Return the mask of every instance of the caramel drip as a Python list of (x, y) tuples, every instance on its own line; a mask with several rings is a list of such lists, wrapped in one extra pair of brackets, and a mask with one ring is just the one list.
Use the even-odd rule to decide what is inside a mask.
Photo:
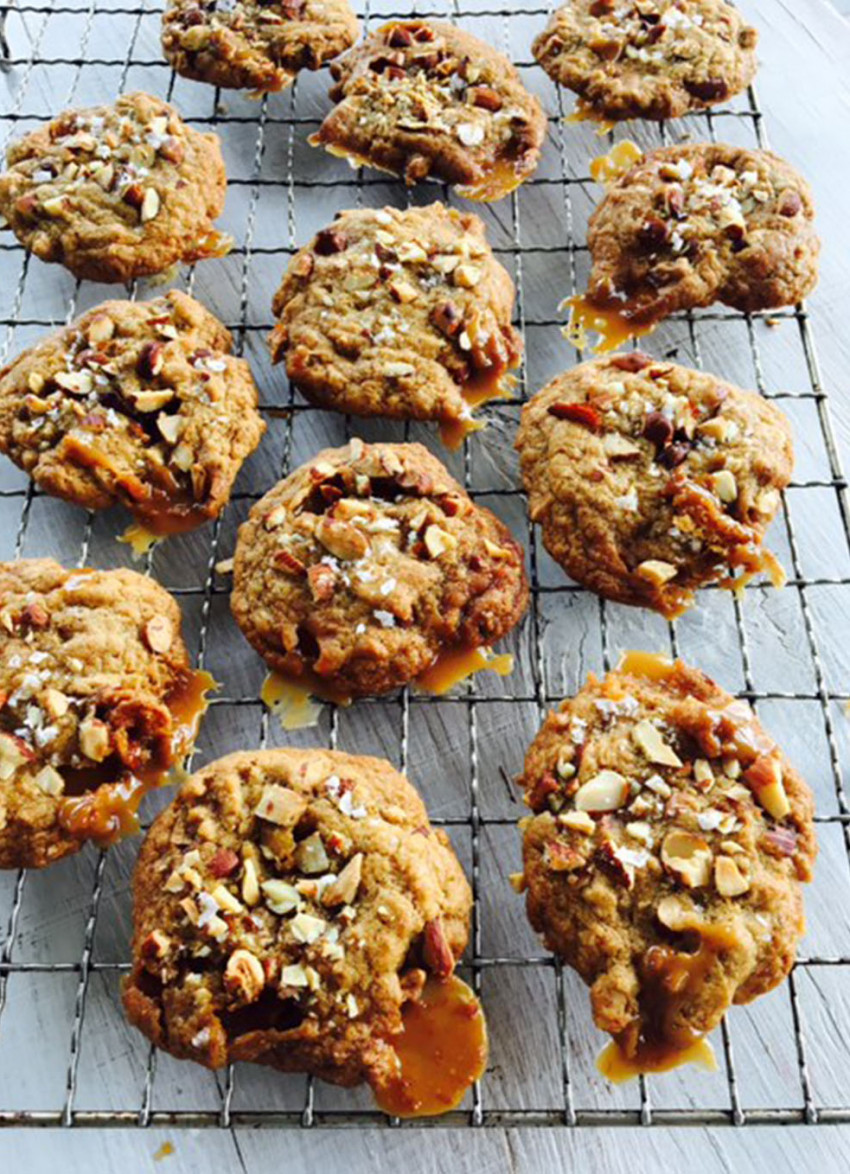
[(67, 792), (59, 805), (58, 819), (61, 826), (73, 836), (82, 840), (92, 840), (103, 848), (139, 831), (138, 810), (144, 796), (167, 781), (171, 765), (183, 757), (193, 743), (201, 717), (208, 707), (207, 693), (218, 686), (212, 676), (204, 671), (187, 671), (166, 700), (173, 722), (170, 761), (164, 765), (134, 772), (111, 767), (106, 763), (76, 770), (62, 770)]
[(616, 667), (616, 671), (635, 676), (641, 676), (650, 680), (659, 681), (668, 679), (675, 670), (675, 662), (660, 654), (652, 653), (641, 650), (630, 650), (623, 653), (619, 662)]
[(261, 700), (278, 719), (283, 730), (290, 731), (317, 726), (322, 710), (321, 701), (314, 700), (312, 687), (305, 682), (287, 678), (278, 672), (272, 670), (265, 678), (260, 693)]
[(518, 173), (515, 161), (503, 158), (498, 160), (482, 179), (472, 184), (458, 185), (455, 189), (458, 195), (476, 202), (490, 202), (503, 198), (518, 188), (523, 181), (525, 175)]
[(440, 654), (429, 668), (416, 678), (415, 687), (418, 692), (425, 692), (440, 696), (478, 672), (487, 670), (496, 672), (499, 676), (507, 676), (514, 668), (514, 657), (510, 654), (495, 654), (487, 646), (470, 649), (449, 650)]
[(156, 545), (160, 540), (161, 536), (156, 534), (140, 522), (134, 522), (127, 526), (124, 532), (118, 536), (118, 541), (127, 544), (131, 548), (134, 558), (140, 559), (146, 556)]
[(601, 118), (590, 104), (579, 98), (572, 113), (564, 117), (563, 122), (567, 124), (577, 124), (587, 122), (595, 124), (594, 132), (597, 136), (602, 137), (613, 131), (617, 124), (615, 120)]
[[(590, 302), (586, 296), (580, 295), (566, 299), (563, 305), (570, 307), (570, 319), (562, 331), (564, 337), (578, 350), (592, 349), (595, 354), (604, 354), (615, 350), (631, 339), (642, 337), (652, 332), (656, 324), (638, 325), (631, 320), (625, 310), (617, 307), (599, 307)], [(599, 335), (599, 342), (591, 348), (588, 336), (590, 332)]]
[(609, 185), (615, 182), (627, 174), (635, 164), (643, 158), (643, 152), (632, 140), (626, 139), (618, 143), (606, 154), (594, 158), (589, 165), (589, 171), (591, 178), (598, 182)]
[(602, 1050), (596, 1061), (597, 1070), (611, 1083), (620, 1084), (644, 1074), (662, 1073), (690, 1063), (711, 1072), (719, 1069), (712, 1045), (706, 1037), (702, 1037), (684, 1049), (675, 1049), (645, 1045), (633, 1056), (626, 1055), (614, 1039)]
[(486, 1023), (479, 1000), (465, 982), (454, 975), (445, 980), (428, 979), (419, 999), (404, 1006), (402, 1032), (388, 1039), (398, 1058), (398, 1075), (389, 1083), (373, 1090), (378, 1107), (391, 1115), (408, 1118), (432, 1116), (451, 1111), (459, 1105), (470, 1087), (484, 1072), (488, 1054)]

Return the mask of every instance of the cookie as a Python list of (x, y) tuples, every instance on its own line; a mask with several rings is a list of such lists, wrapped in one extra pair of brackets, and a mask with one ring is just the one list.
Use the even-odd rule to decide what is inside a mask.
[(511, 324), (515, 288), (506, 270), (497, 262), (486, 241), (484, 225), (479, 218), (436, 203), (422, 208), (349, 210), (342, 213), (293, 258), (272, 306), (279, 323), (269, 338), (273, 361), (285, 360), (289, 379), (314, 403), (356, 415), (438, 421), (450, 437), (452, 429), (469, 426), (472, 404), (497, 395), (506, 387), (505, 372), (519, 364), (523, 344)]
[(144, 92), (122, 95), (114, 105), (69, 111), (10, 145), (7, 155), (7, 171), (0, 175), (0, 212), (19, 241), (43, 261), (61, 263), (78, 278), (102, 282), (124, 282), (164, 271), (177, 262), (191, 262), (226, 253), (231, 242), (216, 231), (212, 222), (223, 212), (227, 181), (217, 135), (199, 133), (186, 125), (171, 105)]
[(525, 405), (516, 442), (532, 520), (540, 524), (545, 548), (573, 579), (613, 601), (651, 607), (672, 619), (692, 603), (694, 589), (709, 583), (737, 586), (762, 569), (769, 569), (779, 584), (783, 579), (777, 563), (760, 545), (792, 474), (793, 454), (790, 424), (776, 406), (755, 393), (739, 389), (712, 375), (635, 352), (583, 363), (553, 380)]
[(513, 628), (526, 608), (528, 589), (521, 548), (501, 521), (474, 502), (425, 448), (417, 444), (366, 444), (356, 439), (344, 448), (325, 450), (281, 482), (256, 504), (239, 532), (235, 554), (232, 611), (245, 636), (270, 666), (288, 676), (347, 699), (386, 692), (412, 681), (446, 652), (491, 644)]
[(813, 227), (814, 211), (809, 186), (790, 165), (770, 151), (747, 149), (724, 144), (695, 144), (661, 148), (646, 155), (612, 186), (589, 220), (588, 245), (593, 260), (586, 299), (594, 306), (615, 311), (634, 325), (651, 325), (674, 312), (709, 305), (718, 300), (741, 311), (753, 312), (797, 303), (816, 286), (820, 244)]
[(420, 997), (427, 973), (447, 978), (467, 943), (471, 892), (445, 833), (430, 826), (424, 804), (408, 781), (382, 760), (322, 750), (282, 749), (231, 754), (194, 774), (152, 826), (140, 852), (134, 880), (133, 966), (122, 995), (129, 1020), (161, 1049), (216, 1069), (234, 1061), (256, 1061), (284, 1071), (307, 1072), (346, 1087), (366, 1080), (378, 1088), (394, 1081), (398, 1062), (389, 1038), (402, 1028), (402, 1008)]
[(811, 792), (745, 703), (735, 699), (699, 671), (643, 653), (633, 653), (601, 681), (591, 676), (583, 690), (549, 715), (528, 752), (522, 781), (533, 815), (524, 823), (523, 874), (516, 884), (526, 888), (528, 918), (550, 949), (575, 968), (590, 987), (594, 1022), (615, 1037), (626, 1060), (659, 1066), (717, 1025), (730, 1004), (746, 1003), (777, 985), (789, 973), (804, 925), (801, 883), (811, 879), (816, 850)]
[(466, 31), (446, 23), (414, 20), (385, 24), (330, 68), (336, 83), (329, 96), (337, 103), (310, 141), (348, 159), (402, 176), (409, 186), (428, 177), (459, 185), (459, 193), (476, 199), (497, 200), (518, 186), (535, 170), (546, 131), (546, 117), (537, 99), (526, 91), (515, 68), (504, 55)]
[(0, 867), (42, 867), (79, 850), (89, 838), (103, 845), (136, 828), (133, 814), (140, 800), (191, 747), (210, 677), (192, 672), (180, 633), (181, 615), (175, 600), (153, 580), (128, 570), (68, 570), (50, 559), (0, 563), (0, 836)]
[(231, 335), (214, 316), (190, 296), (175, 291), (149, 302), (112, 301), (101, 304), (26, 351), (0, 371), (0, 448), (45, 491), (93, 510), (121, 503), (155, 534), (187, 530), (217, 515), (226, 503), (243, 460), (256, 448), (265, 427), (257, 410), (257, 391), (247, 362), (231, 355)]
[(277, 92), (289, 86), (301, 69), (315, 70), (350, 47), (357, 38), (358, 23), (347, 0), (239, 0), (226, 6), (207, 0), (169, 0), (162, 18), (162, 43), (164, 55), (179, 75), (223, 88), (247, 89), (259, 92)]
[(750, 85), (757, 71), (757, 30), (746, 25), (734, 7), (725, 0), (652, 0), (636, 5), (624, 0), (568, 0), (553, 15), (546, 29), (534, 41), (532, 53), (551, 78), (580, 95), (582, 111), (600, 119), (668, 119), (721, 104)]

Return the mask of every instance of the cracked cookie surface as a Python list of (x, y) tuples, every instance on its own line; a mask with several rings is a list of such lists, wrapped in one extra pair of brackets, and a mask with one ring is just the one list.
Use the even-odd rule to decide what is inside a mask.
[(777, 985), (789, 972), (804, 925), (801, 882), (810, 881), (816, 853), (812, 793), (743, 701), (736, 700), (699, 671), (643, 653), (632, 653), (601, 681), (591, 675), (585, 687), (548, 717), (528, 752), (522, 780), (533, 815), (524, 822), (524, 871), (516, 886), (526, 888), (528, 918), (551, 950), (573, 966), (590, 986), (594, 1022), (617, 1039), (624, 1056), (638, 1061), (685, 1049), (717, 1024), (731, 1003), (746, 1003)]
[(711, 583), (732, 584), (735, 570), (750, 576), (765, 568), (781, 583), (779, 566), (761, 544), (794, 467), (791, 428), (784, 414), (758, 394), (737, 388), (714, 376), (634, 352), (584, 363), (552, 381), (525, 405), (516, 442), (532, 520), (540, 524), (546, 549), (571, 577), (607, 598), (623, 603), (649, 606), (672, 618), (691, 604), (695, 588)]
[(231, 334), (199, 302), (176, 290), (149, 302), (112, 301), (101, 304), (26, 351), (0, 371), (0, 448), (45, 491), (93, 510), (121, 503), (155, 534), (192, 528), (217, 515), (229, 498), (231, 486), (245, 458), (256, 448), (265, 427), (257, 410), (257, 392), (247, 361), (231, 355)]
[(122, 95), (114, 105), (66, 111), (53, 121), (12, 143), (7, 153), (7, 170), (0, 175), (0, 211), (20, 243), (43, 261), (61, 263), (78, 278), (104, 282), (123, 282), (164, 271), (177, 262), (190, 262), (225, 253), (230, 243), (212, 225), (225, 206), (226, 176), (217, 135), (199, 133), (185, 124), (171, 105), (144, 92)]
[(42, 867), (80, 849), (89, 837), (104, 843), (123, 831), (146, 781), (152, 785), (191, 747), (196, 716), (182, 705), (192, 688), (193, 677), (180, 633), (181, 614), (175, 600), (153, 580), (129, 570), (70, 570), (48, 559), (0, 563), (0, 867)]
[(209, 0), (170, 0), (163, 15), (162, 41), (164, 54), (179, 75), (224, 88), (247, 89), (262, 92), (277, 92), (289, 86), (301, 69), (315, 70), (350, 47), (357, 38), (358, 23), (347, 0), (240, 0), (226, 4)]
[(338, 104), (326, 117), (313, 141), (334, 153), (400, 175), (411, 185), (429, 176), (460, 186), (460, 194), (484, 200), (499, 199), (520, 184), (536, 167), (546, 130), (546, 119), (540, 103), (523, 87), (517, 70), (504, 55), (464, 30), (439, 22), (411, 21), (387, 24), (330, 67), (336, 82), (330, 97)]
[(554, 13), (548, 25), (533, 43), (533, 54), (552, 79), (578, 93), (587, 111), (601, 119), (668, 119), (720, 104), (746, 88), (756, 74), (756, 30), (746, 25), (734, 7), (725, 0), (650, 0), (637, 5), (628, 0), (569, 0)]
[(522, 340), (511, 325), (515, 289), (508, 274), (492, 255), (481, 219), (438, 204), (402, 211), (389, 208), (344, 211), (293, 258), (272, 306), (279, 321), (269, 340), (274, 361), (285, 359), (289, 379), (314, 403), (359, 415), (428, 420), (454, 425), (471, 419), (471, 403), (499, 394), (505, 373), (520, 362)]
[(813, 227), (814, 211), (810, 187), (792, 166), (771, 152), (719, 144), (694, 144), (662, 148), (645, 155), (623, 176), (613, 183), (589, 220), (588, 245), (593, 260), (586, 299), (596, 307), (613, 309), (636, 325), (650, 325), (675, 312), (720, 301), (745, 313), (795, 304), (815, 287), (820, 243)]
[(411, 784), (385, 761), (329, 751), (288, 749), (235, 753), (196, 772), (153, 825), (141, 849), (135, 875), (133, 965), (122, 995), (129, 1018), (160, 1048), (215, 1069), (238, 1059), (264, 1063), (284, 1071), (309, 1072), (335, 1083), (385, 1085), (396, 1075), (398, 1060), (387, 1038), (400, 1031), (402, 1007), (419, 998), (427, 974), (449, 976), (467, 941), (471, 899), (469, 887), (445, 833), (430, 827), (425, 807)]
[(526, 606), (528, 591), (522, 549), (505, 525), (489, 511), (477, 505), (421, 444), (367, 444), (355, 439), (345, 448), (325, 450), (284, 480), (255, 505), (239, 532), (234, 560), (233, 613), (243, 633), (269, 665), (291, 678), (324, 685), (344, 697), (380, 694), (407, 683), (429, 668), (443, 652), (476, 648), (502, 638), (518, 622)]

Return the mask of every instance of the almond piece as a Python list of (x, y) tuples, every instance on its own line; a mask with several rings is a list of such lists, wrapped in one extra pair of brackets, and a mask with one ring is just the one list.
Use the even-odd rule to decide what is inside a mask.
[(738, 487), (734, 475), (726, 468), (713, 474), (711, 478), (711, 485), (716, 496), (725, 504), (730, 504), (736, 502), (738, 495)]
[(645, 719), (636, 724), (632, 732), (633, 738), (639, 747), (650, 761), (657, 764), (679, 767), (683, 764), (675, 751), (665, 743), (658, 729), (649, 720)]
[(439, 918), (427, 922), (424, 927), (423, 940), (423, 959), (428, 970), (438, 979), (448, 978), (454, 970), (455, 960), (444, 931), (442, 922)]
[(673, 829), (665, 836), (661, 850), (661, 859), (666, 868), (676, 879), (690, 888), (697, 888), (707, 885), (711, 878), (712, 852), (705, 840), (685, 830)]
[(790, 812), (791, 808), (783, 783), (781, 762), (776, 754), (762, 755), (743, 773), (744, 779), (751, 789), (757, 801), (771, 817), (777, 820), (783, 820)]
[(395, 300), (402, 304), (407, 304), (417, 299), (419, 295), (417, 288), (410, 283), (400, 278), (392, 279), (388, 284), (388, 287)]
[(265, 975), (262, 964), (248, 949), (238, 948), (231, 955), (226, 965), (223, 979), (225, 988), (233, 1001), (242, 1004), (250, 1004), (260, 997), (265, 985)]
[(280, 879), (269, 879), (260, 885), (267, 907), (277, 915), (283, 916), (298, 908), (300, 904), (300, 897), (294, 886)]
[(733, 897), (738, 896), (746, 892), (750, 886), (749, 880), (742, 874), (736, 862), (728, 856), (717, 856), (714, 867), (714, 876), (715, 886), (720, 895), (726, 897)]
[(353, 904), (361, 881), (362, 874), (363, 854), (358, 853), (348, 861), (332, 883), (325, 889), (322, 895), (323, 904), (330, 906)]
[(559, 825), (585, 835), (591, 835), (595, 832), (596, 825), (591, 816), (585, 811), (577, 810), (562, 813), (558, 815), (557, 820)]
[[(170, 402), (174, 397), (174, 392), (170, 389), (139, 391), (132, 396), (132, 404), (135, 409), (144, 414), (158, 411)], [(171, 419), (177, 419), (177, 417), (167, 417)]]
[(606, 812), (616, 810), (624, 804), (629, 792), (629, 782), (618, 772), (604, 768), (579, 788), (574, 797), (576, 810), (582, 812)]
[(172, 623), (168, 617), (161, 615), (152, 618), (145, 625), (143, 631), (144, 639), (151, 651), (160, 654), (166, 654), (171, 647), (174, 639), (174, 631)]
[(319, 542), (334, 556), (345, 561), (353, 561), (363, 558), (369, 550), (368, 541), (363, 533), (351, 524), (337, 521), (324, 514), (316, 527), (315, 535)]
[(665, 561), (652, 559), (643, 562), (636, 567), (635, 574), (656, 586), (660, 586), (674, 578), (678, 572), (676, 567)]
[(182, 416), (178, 415), (168, 415), (161, 412), (157, 418), (157, 427), (164, 440), (171, 445), (176, 445), (183, 430), (185, 422)]
[(243, 874), (241, 890), (243, 900), (248, 907), (254, 907), (260, 900), (260, 890), (257, 870), (255, 862), (250, 856), (245, 856), (243, 863)]
[(469, 289), (473, 288), (479, 283), (481, 276), (481, 270), (476, 266), (466, 263), (461, 263), (455, 268), (453, 276), (454, 284), (460, 287)]
[(678, 897), (674, 895), (669, 895), (661, 899), (656, 909), (656, 915), (661, 924), (675, 932), (680, 932), (698, 927), (699, 920), (695, 910), (689, 907)]
[(479, 124), (473, 123), (461, 123), (456, 128), (455, 134), (462, 145), (468, 148), (473, 148), (482, 144), (485, 137), (484, 127)]
[(109, 730), (105, 723), (90, 715), (81, 722), (78, 732), (78, 739), (81, 752), (87, 758), (95, 762), (103, 762), (110, 753), (111, 741)]
[(267, 784), (255, 809), (255, 814), (260, 818), (281, 827), (293, 827), (307, 809), (307, 801), (301, 794), (289, 788), (276, 784)]
[(330, 863), (321, 837), (318, 832), (314, 832), (299, 844), (295, 854), (297, 867), (304, 873), (308, 875), (316, 875), (326, 872)]
[(443, 554), (453, 551), (458, 545), (458, 539), (452, 534), (435, 523), (427, 527), (423, 540), (430, 557), (438, 560)]
[(160, 211), (161, 201), (159, 194), (154, 188), (147, 188), (144, 193), (140, 210), (140, 219), (143, 224), (154, 219)]
[(64, 790), (64, 780), (60, 773), (49, 764), (43, 767), (35, 776), (33, 780), (35, 784), (44, 794), (55, 797), (61, 795)]

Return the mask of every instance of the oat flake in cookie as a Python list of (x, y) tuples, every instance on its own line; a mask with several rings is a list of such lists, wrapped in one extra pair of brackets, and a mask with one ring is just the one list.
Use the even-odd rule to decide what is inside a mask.
[(232, 355), (230, 333), (198, 302), (177, 290), (149, 302), (112, 301), (101, 304), (25, 352), (0, 371), (0, 448), (45, 491), (93, 510), (122, 503), (155, 535), (190, 529), (219, 514), (242, 463), (258, 444), (265, 427), (257, 410), (257, 391), (247, 362)]
[(474, 502), (427, 450), (419, 444), (367, 444), (355, 439), (345, 448), (325, 450), (286, 478), (257, 503), (240, 529), (234, 558), (233, 614), (246, 637), (270, 666), (318, 693), (344, 699), (387, 692), (416, 678), (444, 654), (488, 645), (512, 630), (526, 607), (528, 589), (521, 548), (501, 521)]
[(135, 810), (146, 791), (162, 782), (169, 768), (191, 748), (211, 677), (191, 670), (180, 632), (180, 612), (173, 598), (151, 579), (127, 570), (67, 570), (51, 560), (24, 560), (0, 565), (0, 867), (42, 867), (79, 850), (89, 838), (102, 846), (135, 829)]
[(234, 753), (196, 772), (153, 825), (141, 849), (135, 875), (133, 965), (122, 995), (128, 1016), (159, 1048), (217, 1069), (232, 1061), (256, 1061), (284, 1071), (307, 1072), (347, 1087), (367, 1080), (379, 1093), (399, 1080), (399, 1063), (391, 1039), (402, 1029), (402, 1014), (420, 999), (427, 975), (447, 982), (467, 941), (471, 892), (445, 833), (430, 826), (424, 805), (413, 787), (385, 761), (322, 750), (285, 750)]
[(739, 389), (713, 376), (634, 352), (584, 363), (553, 380), (524, 406), (517, 442), (531, 519), (541, 525), (545, 547), (572, 578), (613, 601), (651, 607), (672, 618), (692, 604), (695, 588), (711, 583), (738, 587), (766, 568), (778, 586), (785, 579), (774, 557), (760, 545), (792, 473), (793, 455), (790, 424), (776, 406), (755, 393)]
[(746, 25), (728, 0), (644, 0), (638, 5), (627, 0), (569, 0), (554, 13), (545, 31), (534, 40), (533, 55), (553, 79), (579, 94), (581, 111), (599, 119), (669, 119), (721, 103), (747, 87), (756, 73), (756, 30)]
[(165, 57), (180, 75), (224, 88), (248, 89), (260, 92), (280, 91), (290, 85), (301, 68), (314, 70), (352, 45), (357, 37), (358, 23), (347, 0), (211, 0), (169, 0), (163, 16), (162, 44)]
[(651, 326), (672, 313), (720, 301), (745, 313), (795, 304), (815, 287), (820, 243), (813, 226), (814, 212), (809, 186), (790, 165), (771, 152), (718, 144), (696, 144), (662, 148), (646, 155), (612, 184), (588, 223), (588, 244), (593, 262), (585, 302), (594, 309), (606, 311), (634, 327)]
[(310, 142), (324, 146), (332, 153), (400, 175), (411, 185), (429, 176), (459, 186), (459, 193), (478, 200), (500, 199), (524, 181), (535, 169), (546, 132), (546, 117), (537, 99), (526, 91), (515, 68), (505, 56), (467, 32), (447, 23), (414, 21), (387, 24), (330, 67), (337, 84), (330, 93), (336, 104)]
[(804, 925), (801, 883), (811, 879), (816, 850), (812, 793), (749, 709), (697, 670), (645, 653), (631, 653), (601, 681), (591, 675), (585, 687), (548, 717), (527, 754), (522, 780), (533, 815), (524, 821), (523, 871), (515, 885), (526, 890), (528, 918), (550, 949), (575, 968), (590, 986), (594, 1022), (617, 1040), (618, 1049), (605, 1057), (605, 1071), (615, 1076), (669, 1067), (692, 1052), (702, 1036), (714, 1028), (732, 1003), (746, 1003), (777, 985), (789, 972)]
[(226, 176), (217, 135), (191, 130), (168, 103), (142, 92), (121, 96), (114, 105), (68, 111), (9, 146), (6, 171), (0, 175), (0, 211), (18, 240), (43, 261), (61, 263), (77, 277), (102, 282), (123, 282), (161, 272), (176, 264), (224, 254), (231, 244), (212, 225), (225, 206)]
[(511, 324), (515, 291), (509, 275), (490, 252), (482, 220), (436, 203), (423, 208), (350, 210), (342, 213), (293, 258), (272, 306), (279, 321), (269, 340), (274, 361), (285, 359), (288, 377), (313, 403), (360, 415), (437, 421), (450, 445), (473, 427), (471, 407), (510, 390), (509, 369), (519, 364), (522, 340)]

